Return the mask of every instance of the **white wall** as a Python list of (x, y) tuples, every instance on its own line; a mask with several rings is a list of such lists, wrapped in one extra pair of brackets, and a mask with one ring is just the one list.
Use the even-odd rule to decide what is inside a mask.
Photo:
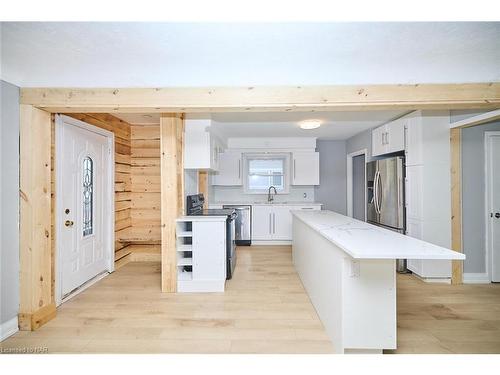
[(19, 219), (19, 99), (19, 88), (4, 81), (0, 81), (1, 89), (0, 157), (0, 260), (0, 325), (16, 317), (19, 309), (19, 229), (18, 225)]

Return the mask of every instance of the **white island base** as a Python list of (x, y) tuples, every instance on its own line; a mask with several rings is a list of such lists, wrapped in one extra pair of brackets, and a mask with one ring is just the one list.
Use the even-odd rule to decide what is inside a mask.
[(383, 349), (396, 349), (396, 295), (395, 260), (390, 259), (364, 260), (356, 260), (350, 257), (341, 249), (299, 220), (293, 220), (293, 263), (314, 306), (337, 353), (358, 352), (365, 353), (370, 352), (381, 353)]
[(395, 258), (465, 259), (462, 254), (371, 225), (330, 211), (304, 212), (294, 211), (293, 216), (293, 263), (337, 353), (381, 353), (385, 349), (395, 349), (397, 324), (396, 319), (396, 275)]

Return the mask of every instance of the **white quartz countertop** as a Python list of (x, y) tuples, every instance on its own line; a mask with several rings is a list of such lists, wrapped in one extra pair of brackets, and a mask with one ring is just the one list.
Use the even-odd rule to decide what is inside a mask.
[(233, 205), (253, 205), (251, 206), (260, 205), (276, 205), (297, 206), (313, 206), (322, 205), (322, 203), (312, 202), (276, 202), (272, 203), (262, 202), (213, 202), (208, 204), (211, 206)]
[(320, 211), (291, 211), (294, 218), (300, 220), (327, 239), (339, 247), (354, 259), (436, 259), (459, 260), (465, 259), (465, 255), (461, 253), (404, 235), (327, 210)]
[(205, 216), (201, 215), (199, 216), (195, 215), (191, 215), (187, 216), (183, 215), (185, 216), (181, 216), (176, 219), (177, 222), (194, 221), (224, 221), (227, 219), (227, 215), (215, 215)]

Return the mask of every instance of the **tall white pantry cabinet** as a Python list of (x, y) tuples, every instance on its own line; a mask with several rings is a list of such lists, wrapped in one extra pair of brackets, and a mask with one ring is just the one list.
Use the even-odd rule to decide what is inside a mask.
[[(450, 128), (449, 111), (415, 111), (406, 116), (405, 130), (406, 190), (406, 219), (407, 235), (447, 248), (451, 248), (451, 204), (450, 145)], [(408, 268), (417, 275), (425, 279), (446, 279), (451, 277), (451, 260), (408, 260)]]

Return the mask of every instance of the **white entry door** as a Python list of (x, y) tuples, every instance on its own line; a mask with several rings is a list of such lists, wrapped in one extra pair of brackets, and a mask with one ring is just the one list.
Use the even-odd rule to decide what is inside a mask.
[(56, 192), (57, 202), (56, 207), (58, 232), (56, 238), (58, 251), (59, 281), (58, 285), (59, 301), (96, 276), (106, 271), (112, 271), (112, 255), (113, 213), (113, 190), (112, 162), (113, 134), (82, 122), (65, 116), (58, 116), (56, 132), (57, 187)]
[(486, 168), (486, 189), (487, 195), (486, 199), (487, 205), (487, 250), (491, 256), (491, 281), (496, 282), (500, 282), (500, 132), (485, 132)]

